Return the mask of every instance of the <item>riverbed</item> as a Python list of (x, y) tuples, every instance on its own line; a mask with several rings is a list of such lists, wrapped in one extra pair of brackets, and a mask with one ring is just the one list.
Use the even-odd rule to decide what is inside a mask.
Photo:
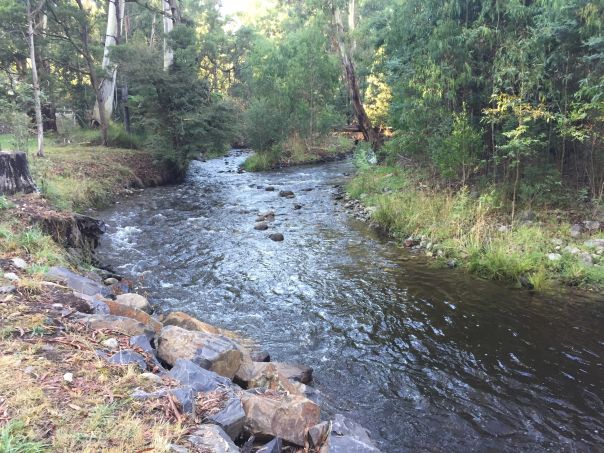
[[(313, 367), (318, 400), (325, 414), (342, 413), (364, 425), (384, 452), (421, 451), (594, 451), (604, 446), (604, 297), (568, 292), (545, 296), (508, 288), (451, 270), (436, 268), (433, 263), (412, 254), (353, 218), (333, 197), (336, 185), (343, 184), (354, 167), (347, 161), (261, 173), (237, 173), (246, 153), (234, 150), (228, 157), (192, 163), (185, 184), (145, 190), (98, 214), (109, 226), (99, 249), (99, 258), (120, 273), (134, 279), (160, 310), (182, 310), (213, 324), (243, 333), (269, 352), (274, 360), (304, 363)], [(276, 218), (265, 232), (253, 229), (258, 212), (273, 210)], [(267, 237), (276, 232), (284, 234), (284, 242), (275, 242)], [(293, 190), (295, 198), (279, 197), (279, 190)]]

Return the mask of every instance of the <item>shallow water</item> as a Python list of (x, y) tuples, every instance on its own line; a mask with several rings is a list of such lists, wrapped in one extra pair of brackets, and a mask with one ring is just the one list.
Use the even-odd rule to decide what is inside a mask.
[[(365, 426), (384, 452), (418, 451), (604, 451), (604, 297), (565, 293), (549, 296), (508, 289), (454, 271), (437, 269), (385, 239), (351, 217), (333, 200), (334, 184), (342, 183), (353, 167), (347, 161), (259, 174), (237, 174), (235, 170), (246, 156), (235, 151), (228, 158), (192, 163), (185, 184), (146, 190), (99, 214), (110, 226), (99, 250), (100, 258), (122, 274), (138, 279), (160, 309), (186, 311), (212, 324), (239, 331), (257, 341), (276, 360), (305, 363), (314, 367), (315, 385), (324, 414), (344, 413)], [(272, 209), (277, 215), (268, 232), (253, 230), (256, 213)], [(272, 232), (284, 233), (285, 242), (274, 242), (266, 237)], [(295, 200), (278, 197), (279, 189), (295, 191)], [(263, 190), (268, 184), (277, 188), (274, 192)], [(295, 211), (295, 202), (304, 206)]]

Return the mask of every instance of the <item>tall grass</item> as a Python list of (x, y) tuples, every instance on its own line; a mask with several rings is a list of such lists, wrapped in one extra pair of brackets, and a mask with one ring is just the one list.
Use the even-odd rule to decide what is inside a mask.
[(29, 261), (43, 269), (43, 267), (65, 263), (64, 255), (60, 247), (53, 241), (51, 237), (45, 234), (37, 227), (25, 228), (20, 224), (13, 221), (9, 222), (0, 222), (0, 255), (29, 257)]
[[(598, 264), (591, 266), (584, 264), (578, 255), (572, 255), (556, 249), (551, 239), (562, 238), (570, 244), (569, 225), (549, 224), (515, 224), (512, 228), (500, 229), (500, 222), (505, 218), (496, 190), (486, 191), (478, 198), (471, 197), (467, 190), (456, 191), (446, 190), (438, 192), (423, 186), (415, 175), (399, 167), (378, 166), (360, 172), (347, 186), (349, 196), (362, 200), (365, 205), (373, 207), (373, 219), (386, 228), (395, 238), (402, 240), (410, 236), (424, 237), (425, 242), (432, 242), (443, 258), (457, 258), (467, 270), (486, 278), (511, 282), (527, 281), (538, 290), (548, 286), (551, 280), (558, 280), (570, 285), (604, 285), (604, 267)], [(547, 255), (556, 252), (563, 256), (560, 260), (550, 260)]]

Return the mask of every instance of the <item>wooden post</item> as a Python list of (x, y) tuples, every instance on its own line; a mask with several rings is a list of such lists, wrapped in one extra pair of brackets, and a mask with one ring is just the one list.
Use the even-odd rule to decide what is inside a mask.
[(19, 192), (30, 193), (36, 191), (36, 187), (30, 174), (28, 164), (26, 152), (0, 152), (0, 194), (11, 195)]

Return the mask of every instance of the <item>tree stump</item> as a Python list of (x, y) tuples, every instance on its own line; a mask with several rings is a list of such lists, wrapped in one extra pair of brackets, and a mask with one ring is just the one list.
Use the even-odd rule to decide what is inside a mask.
[(30, 174), (28, 165), (27, 156), (24, 152), (0, 152), (0, 194), (12, 195), (18, 192), (30, 193), (36, 191), (36, 187)]

